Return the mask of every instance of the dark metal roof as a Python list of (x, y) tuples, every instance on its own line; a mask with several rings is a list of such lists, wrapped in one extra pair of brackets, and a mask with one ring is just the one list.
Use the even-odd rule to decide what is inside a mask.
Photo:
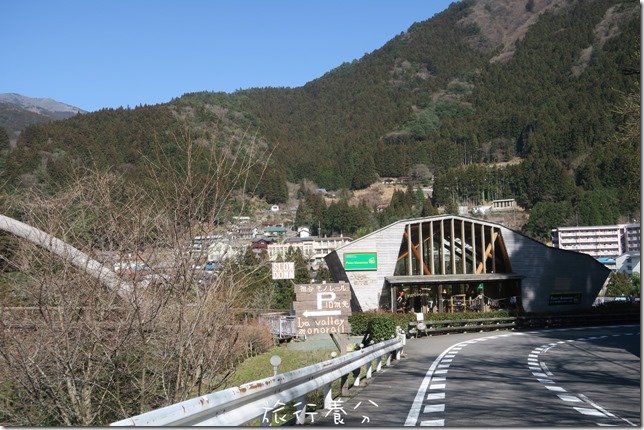
[(460, 283), (489, 282), (498, 281), (518, 280), (523, 279), (523, 276), (513, 273), (489, 273), (485, 274), (461, 274), (439, 275), (425, 275), (403, 276), (389, 276), (384, 278), (389, 284), (396, 285), (407, 284), (437, 284)]

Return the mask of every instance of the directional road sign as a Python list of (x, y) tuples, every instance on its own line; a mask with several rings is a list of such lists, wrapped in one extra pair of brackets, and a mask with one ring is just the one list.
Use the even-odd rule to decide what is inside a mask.
[(295, 285), (296, 299), (294, 306), (297, 332), (298, 336), (317, 334), (350, 333), (348, 318), (351, 314), (350, 302), (351, 298), (351, 292), (349, 283), (340, 283), (308, 284), (301, 284)]

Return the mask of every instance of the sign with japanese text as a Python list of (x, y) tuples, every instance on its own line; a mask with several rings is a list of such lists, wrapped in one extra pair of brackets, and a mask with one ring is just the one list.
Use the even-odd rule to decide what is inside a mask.
[(296, 328), (298, 336), (317, 334), (350, 333), (348, 318), (351, 314), (350, 304), (351, 296), (350, 284), (343, 283), (303, 284), (295, 285), (296, 300), (293, 304), (296, 318)]
[(581, 296), (582, 296), (581, 292), (552, 292), (549, 297), (549, 305), (577, 305), (581, 303)]
[(272, 280), (289, 279), (294, 279), (295, 277), (294, 262), (272, 262)]
[(359, 270), (377, 270), (377, 253), (345, 253), (344, 256), (344, 267), (346, 271)]

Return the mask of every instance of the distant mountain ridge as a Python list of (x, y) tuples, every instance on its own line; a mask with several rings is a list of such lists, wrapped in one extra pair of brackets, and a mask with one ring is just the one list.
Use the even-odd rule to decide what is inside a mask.
[(29, 111), (46, 116), (61, 117), (61, 119), (70, 117), (78, 113), (85, 113), (87, 112), (77, 107), (54, 100), (50, 98), (36, 98), (24, 96), (16, 93), (4, 93), (0, 95), (0, 102), (15, 105), (23, 108)]
[(86, 113), (86, 111), (71, 105), (67, 104), (48, 98), (36, 98), (24, 96), (16, 93), (4, 93), (0, 95), (0, 126), (6, 129), (12, 141), (15, 141), (21, 130), (31, 125), (49, 122), (49, 121), (66, 119), (74, 116), (79, 113)]

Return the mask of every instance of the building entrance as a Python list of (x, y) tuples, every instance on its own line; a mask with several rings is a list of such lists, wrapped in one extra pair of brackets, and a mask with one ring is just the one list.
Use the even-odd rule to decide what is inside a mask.
[(477, 312), (482, 312), (503, 309), (520, 309), (521, 305), (520, 284), (520, 277), (512, 274), (496, 274), (498, 275), (470, 276), (463, 275), (457, 276), (440, 276), (386, 277), (385, 290), (381, 296), (381, 308), (403, 313), (429, 313), (438, 312), (442, 313)]

